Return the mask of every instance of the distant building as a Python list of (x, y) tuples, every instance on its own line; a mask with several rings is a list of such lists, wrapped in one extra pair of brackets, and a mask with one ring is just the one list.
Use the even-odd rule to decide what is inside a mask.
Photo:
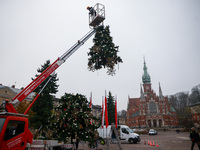
[(118, 125), (126, 125), (126, 118), (118, 118)]
[[(10, 86), (12, 87), (8, 86), (5, 86), (1, 84), (0, 85), (0, 106), (2, 103), (2, 101), (7, 99), (10, 100), (16, 96), (17, 94), (23, 90), (23, 88), (19, 89), (14, 87), (16, 86), (14, 85)], [(32, 101), (35, 94), (35, 92), (34, 94), (33, 92), (24, 99), (28, 102)]]
[(192, 116), (192, 122), (193, 122), (195, 127), (200, 128), (200, 102), (197, 103), (193, 105), (190, 105), (190, 108)]
[(94, 120), (92, 120), (92, 123), (96, 125), (99, 125), (100, 123), (101, 116), (101, 112), (102, 110), (101, 105), (92, 105), (92, 112), (93, 116), (97, 118), (98, 119), (100, 119), (98, 121)]
[(160, 84), (159, 85), (159, 95), (157, 96), (155, 92), (152, 90), (151, 83), (150, 75), (148, 74), (145, 59), (144, 61), (144, 73), (142, 77), (143, 87), (141, 84), (140, 97), (138, 98), (128, 98), (127, 115), (127, 125), (132, 128), (137, 127), (174, 127), (178, 126), (177, 116), (175, 111), (173, 107), (169, 105), (168, 97), (163, 95)]

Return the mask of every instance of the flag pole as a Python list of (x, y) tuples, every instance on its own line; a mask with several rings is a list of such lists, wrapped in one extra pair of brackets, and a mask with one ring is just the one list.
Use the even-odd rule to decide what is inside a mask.
[[(106, 113), (107, 114), (106, 110), (107, 112), (107, 102), (106, 93), (106, 89), (105, 92), (105, 117), (107, 117)], [(105, 119), (106, 123), (106, 140), (107, 138), (107, 118)]]
[[(91, 109), (91, 113), (92, 111), (92, 91), (90, 94), (90, 106), (89, 106)], [(90, 119), (90, 124), (92, 124), (92, 119)]]
[(115, 97), (115, 126), (117, 130), (118, 121), (117, 108), (117, 94)]
[(104, 99), (102, 95), (102, 123), (103, 135), (102, 133), (104, 139)]

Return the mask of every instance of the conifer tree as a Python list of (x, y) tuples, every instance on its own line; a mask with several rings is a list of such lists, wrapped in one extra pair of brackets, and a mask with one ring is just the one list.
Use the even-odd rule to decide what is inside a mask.
[(108, 102), (107, 107), (108, 105), (108, 120), (110, 125), (113, 123), (115, 123), (115, 107), (114, 98), (109, 90), (108, 99), (107, 97)]
[(65, 143), (70, 140), (71, 140), (71, 144), (73, 139), (76, 139), (89, 142), (89, 146), (91, 147), (95, 145), (95, 141), (98, 137), (98, 135), (96, 130), (99, 126), (93, 125), (95, 124), (90, 124), (90, 119), (96, 119), (96, 118), (92, 116), (91, 109), (90, 107), (89, 109), (89, 103), (86, 98), (86, 97), (80, 94), (76, 94), (76, 95), (65, 93), (65, 95), (61, 97), (59, 101), (59, 105), (53, 111), (52, 115), (49, 119), (49, 129), (50, 129), (55, 132), (50, 135), (51, 136), (58, 140), (59, 141), (64, 141)]
[[(57, 74), (55, 74), (47, 85), (42, 92), (42, 93), (33, 105), (31, 109), (34, 113), (34, 116), (30, 118), (30, 122), (32, 126), (36, 129), (39, 129), (42, 125), (43, 127), (44, 128), (47, 124), (48, 126), (48, 119), (51, 115), (51, 111), (53, 108), (53, 98), (52, 94), (56, 94), (58, 86), (56, 82), (58, 81)], [(37, 71), (38, 73), (42, 73), (44, 70), (50, 66), (50, 60), (47, 60)], [(38, 93), (43, 87), (46, 82), (48, 81), (49, 77), (35, 89), (34, 92)], [(37, 74), (36, 77), (38, 76)]]
[(110, 35), (110, 31), (109, 26), (106, 26), (104, 29), (104, 26), (99, 26), (97, 29), (95, 36), (93, 40), (94, 45), (90, 48), (90, 53), (89, 51), (88, 56), (90, 56), (88, 59), (88, 69), (91, 71), (93, 71), (101, 69), (103, 67), (108, 69), (107, 72), (108, 75), (114, 75), (115, 73), (115, 65), (119, 63), (122, 63), (122, 59), (118, 56), (117, 55), (119, 46), (115, 46), (114, 42), (113, 44), (113, 39)]

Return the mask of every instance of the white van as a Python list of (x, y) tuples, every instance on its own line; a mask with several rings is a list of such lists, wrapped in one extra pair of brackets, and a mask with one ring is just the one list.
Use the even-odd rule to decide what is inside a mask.
[[(119, 136), (119, 140), (120, 138), (121, 143), (136, 143), (141, 141), (140, 136), (138, 134), (134, 133), (133, 132), (128, 126), (124, 125), (118, 125), (117, 129)], [(105, 138), (112, 138), (112, 139), (116, 138), (114, 133), (111, 132), (111, 126), (110, 124), (107, 128), (107, 130), (105, 126), (103, 127), (105, 128), (101, 128), (101, 127), (97, 129), (98, 132), (100, 137)]]

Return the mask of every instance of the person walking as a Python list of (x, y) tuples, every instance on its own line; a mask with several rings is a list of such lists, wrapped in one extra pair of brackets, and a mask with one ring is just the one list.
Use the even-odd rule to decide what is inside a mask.
[(195, 129), (195, 127), (192, 127), (191, 130), (190, 134), (190, 138), (192, 141), (192, 143), (191, 150), (193, 150), (195, 143), (198, 145), (199, 149), (200, 150), (200, 142), (199, 144), (200, 140), (199, 134)]

